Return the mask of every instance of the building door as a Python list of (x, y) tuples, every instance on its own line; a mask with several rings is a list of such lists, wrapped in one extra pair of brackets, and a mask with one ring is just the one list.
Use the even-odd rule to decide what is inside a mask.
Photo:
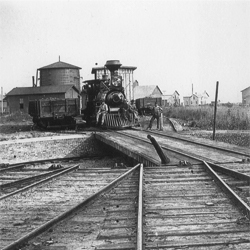
[(20, 110), (23, 110), (24, 108), (24, 102), (22, 98), (20, 98)]

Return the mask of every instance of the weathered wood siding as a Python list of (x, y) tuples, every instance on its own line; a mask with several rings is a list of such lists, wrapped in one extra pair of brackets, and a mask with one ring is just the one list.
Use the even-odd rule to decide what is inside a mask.
[(42, 69), (44, 70), (40, 70), (40, 86), (62, 85), (67, 85), (74, 84), (79, 91), (80, 89), (80, 74), (78, 69)]
[[(26, 113), (28, 113), (29, 100), (43, 99), (48, 98), (57, 98), (62, 99), (60, 98), (65, 98), (65, 94), (61, 93), (55, 93), (57, 94), (31, 95), (25, 95), (9, 96), (7, 97), (7, 101), (9, 109), (9, 112), (12, 113), (19, 111)], [(23, 108), (20, 107), (20, 103), (22, 99), (23, 104)]]
[(242, 104), (250, 104), (250, 87), (247, 88), (242, 91)]

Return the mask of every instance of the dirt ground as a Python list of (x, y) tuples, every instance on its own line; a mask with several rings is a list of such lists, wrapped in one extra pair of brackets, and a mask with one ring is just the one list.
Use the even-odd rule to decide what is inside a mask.
[[(50, 158), (86, 155), (92, 155), (97, 152), (94, 148), (98, 145), (92, 145), (94, 140), (86, 140), (91, 136), (91, 132), (81, 128), (77, 131), (73, 130), (57, 131), (42, 131), (37, 129), (33, 130), (33, 125), (32, 121), (28, 116), (23, 119), (19, 119), (18, 122), (0, 119), (0, 163), (14, 163), (22, 161), (29, 161), (39, 159), (46, 159)], [(250, 146), (250, 131), (216, 131), (215, 140), (249, 148)], [(212, 140), (213, 131), (205, 131), (187, 127), (183, 127), (183, 130), (178, 132), (179, 133), (193, 136), (206, 139)], [(140, 120), (141, 129), (146, 129), (149, 123), (150, 117), (141, 117)], [(167, 119), (165, 117), (163, 131), (174, 131)], [(49, 140), (41, 141), (41, 137), (52, 138)], [(156, 129), (156, 121), (153, 125), (153, 130)], [(14, 143), (7, 143), (11, 141)]]

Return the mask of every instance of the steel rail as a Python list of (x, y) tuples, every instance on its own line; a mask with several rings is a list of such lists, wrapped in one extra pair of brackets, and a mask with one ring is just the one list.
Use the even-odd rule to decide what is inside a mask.
[(248, 182), (249, 185), (250, 183), (250, 175), (246, 175), (246, 174), (238, 172), (238, 171), (233, 170), (226, 167), (220, 166), (220, 165), (209, 162), (209, 164), (212, 168), (218, 172), (225, 174), (238, 179), (243, 180)]
[(206, 167), (206, 169), (210, 174), (213, 178), (216, 183), (230, 196), (233, 200), (242, 210), (245, 215), (250, 219), (250, 208), (235, 192), (221, 179), (209, 165), (207, 162), (203, 161)]
[(23, 167), (25, 167), (25, 165), (34, 164), (50, 162), (59, 161), (65, 161), (76, 160), (74, 161), (85, 159), (85, 160), (90, 159), (94, 159), (103, 158), (99, 156), (94, 156), (92, 157), (74, 157), (56, 158), (46, 159), (42, 160), (38, 160), (23, 162), (11, 164), (8, 165), (10, 166), (6, 168), (0, 169), (0, 173), (1, 172), (12, 170), (16, 168)]
[(139, 187), (138, 204), (138, 214), (137, 231), (137, 250), (143, 250), (143, 164), (141, 164), (140, 167), (139, 183)]
[(49, 172), (37, 175), (36, 175), (29, 177), (18, 180), (3, 184), (0, 185), (0, 190), (11, 187), (13, 187), (20, 184), (24, 183), (33, 179), (36, 180), (34, 179), (39, 179), (44, 177), (50, 175), (61, 172), (62, 171), (66, 169), (67, 168), (62, 168), (64, 169), (53, 170), (55, 171), (49, 171)]
[(2, 168), (1, 167), (0, 172), (10, 171), (13, 170), (25, 167), (27, 165), (20, 163), (22, 164), (19, 163), (15, 165), (9, 165), (11, 164), (7, 165), (11, 167)]
[[(211, 162), (206, 160), (212, 167), (213, 169), (217, 171), (233, 177), (237, 178), (241, 180), (245, 180), (249, 182), (250, 180), (250, 175), (247, 175), (230, 169)], [(184, 156), (195, 160), (203, 162), (205, 160), (196, 156), (190, 155), (181, 151), (165, 147), (166, 146), (161, 146), (161, 148), (167, 150)], [(131, 135), (125, 134), (121, 132), (115, 132), (138, 140), (140, 140), (149, 144), (148, 140)], [(163, 164), (159, 164), (163, 166), (165, 165)]]
[[(220, 148), (213, 145), (209, 145), (204, 143), (200, 143), (195, 141), (191, 141), (188, 139), (184, 138), (180, 138), (173, 135), (167, 135), (159, 132), (151, 131), (144, 131), (147, 132), (158, 135), (171, 138), (176, 139), (183, 141), (188, 142), (195, 144), (200, 145), (211, 148), (216, 149), (227, 152), (240, 155), (247, 157), (250, 157), (250, 155), (246, 153), (241, 152), (229, 149), (224, 148)], [(137, 129), (132, 129), (135, 130)]]
[(79, 165), (75, 165), (77, 166), (73, 166), (64, 170), (59, 173), (57, 173), (47, 178), (32, 184), (25, 187), (17, 190), (6, 195), (0, 197), (0, 200), (2, 200), (14, 195), (25, 191), (31, 188), (39, 185), (49, 181), (59, 176), (75, 170), (79, 168)]
[(109, 190), (119, 182), (136, 170), (140, 167), (140, 164), (137, 164), (137, 165), (121, 175), (103, 188), (80, 203), (74, 207), (63, 213), (57, 216), (51, 220), (45, 223), (19, 239), (7, 246), (1, 249), (2, 250), (14, 250), (26, 243), (38, 235), (44, 232), (67, 217), (75, 213), (80, 209), (87, 205), (88, 204), (103, 193)]

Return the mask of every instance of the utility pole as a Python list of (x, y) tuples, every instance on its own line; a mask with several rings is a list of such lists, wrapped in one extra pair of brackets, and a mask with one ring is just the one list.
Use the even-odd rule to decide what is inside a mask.
[(214, 113), (214, 117), (213, 132), (213, 140), (215, 140), (215, 134), (216, 120), (217, 105), (218, 93), (218, 89), (219, 83), (217, 80), (216, 85), (216, 91), (215, 102)]
[(1, 112), (3, 115), (3, 87), (1, 87)]

